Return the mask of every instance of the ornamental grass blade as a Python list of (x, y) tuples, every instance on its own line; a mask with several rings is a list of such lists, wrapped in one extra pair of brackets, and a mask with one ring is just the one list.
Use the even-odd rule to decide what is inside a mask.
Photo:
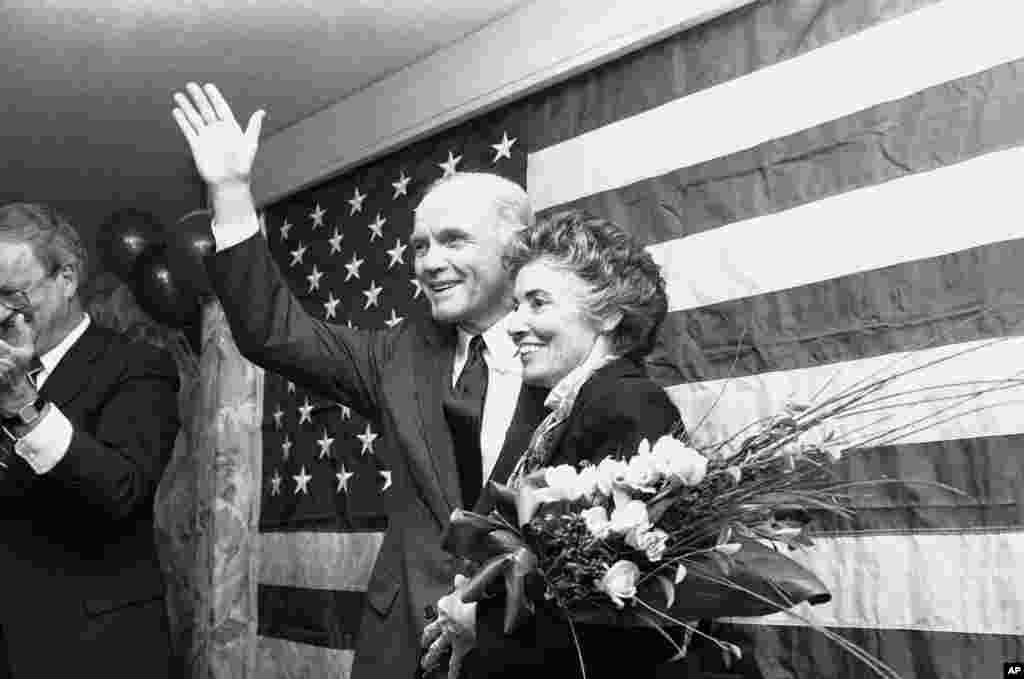
[(486, 562), (470, 579), (466, 584), (461, 598), (464, 604), (476, 602), (484, 598), (491, 584), (512, 568), (512, 554), (505, 554), (493, 558)]

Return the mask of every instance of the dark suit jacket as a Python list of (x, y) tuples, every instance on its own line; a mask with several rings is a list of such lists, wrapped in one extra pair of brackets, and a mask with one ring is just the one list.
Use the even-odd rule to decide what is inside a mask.
[(22, 459), (12, 453), (5, 458), (9, 466), (0, 479), (0, 677), (27, 679), (72, 676), (134, 679), (168, 676), (169, 639), (164, 601), (164, 586), (154, 543), (153, 500), (161, 475), (171, 455), (179, 425), (177, 396), (179, 383), (177, 367), (168, 353), (97, 326), (94, 321), (49, 376), (41, 391), (73, 423), (73, 437), (65, 457), (49, 472), (37, 477)]
[[(580, 390), (569, 416), (563, 424), (547, 466), (578, 463), (584, 460), (596, 462), (610, 455), (631, 457), (643, 437), (652, 442), (670, 431), (679, 418), (678, 412), (663, 390), (647, 377), (643, 367), (629, 359), (618, 359), (597, 370)], [(477, 679), (481, 677), (522, 677), (542, 671), (545, 676), (578, 677), (580, 673), (576, 650), (569, 627), (553, 609), (538, 608), (535, 616), (512, 635), (503, 633), (504, 604), (503, 595), (480, 601), (477, 613), (477, 647), (466, 660), (463, 679)], [(672, 647), (655, 631), (643, 629), (626, 629), (592, 625), (576, 625), (589, 678), (613, 677), (621, 679), (623, 668), (639, 679), (654, 676), (655, 666), (672, 654)]]
[[(454, 360), (456, 330), (431, 322), (402, 324), (391, 330), (367, 331), (326, 323), (308, 315), (289, 290), (261, 237), (255, 237), (212, 256), (207, 263), (214, 288), (220, 299), (238, 347), (246, 358), (330, 399), (344, 403), (375, 422), (383, 449), (395, 455), (384, 462), (392, 471), (388, 526), (370, 581), (355, 654), (353, 676), (357, 679), (412, 679), (420, 657), (420, 636), (438, 599), (451, 590), (456, 561), (441, 549), (441, 537), (453, 510), (461, 506), (461, 493), (451, 437), (441, 406)], [(528, 397), (532, 390), (525, 388), (491, 478), (505, 478), (529, 440), (530, 433), (543, 414), (539, 402)]]

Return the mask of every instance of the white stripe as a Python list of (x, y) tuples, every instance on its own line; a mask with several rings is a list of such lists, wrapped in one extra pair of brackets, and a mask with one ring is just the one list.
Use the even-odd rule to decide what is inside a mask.
[[(787, 401), (810, 403), (821, 389), (817, 403), (866, 378), (874, 379), (919, 367), (920, 369), (896, 380), (878, 394), (883, 395), (972, 380), (1000, 380), (1024, 369), (1024, 336), (964, 343), (836, 363), (828, 365), (671, 386), (667, 391), (698, 442), (722, 441), (742, 430), (746, 425), (782, 412)], [(899, 439), (902, 444), (1024, 433), (1024, 387), (1015, 387), (961, 403), (956, 412), (979, 408), (984, 409), (946, 422), (929, 421), (933, 426)], [(827, 425), (840, 437), (847, 435), (850, 442), (864, 442), (869, 435), (934, 414), (940, 421), (954, 411), (938, 412), (953, 402), (934, 400), (941, 396), (964, 396), (974, 387), (949, 387), (945, 389), (907, 395), (882, 402), (889, 409), (832, 421)], [(931, 404), (907, 405), (923, 398), (932, 398)], [(925, 367), (920, 366), (942, 357), (949, 357), (943, 362)], [(872, 425), (885, 415), (892, 417), (887, 421)], [(880, 440), (868, 445), (881, 445)], [(971, 349), (970, 353), (956, 354)]]
[[(946, 0), (880, 24), (788, 60), (682, 98), (531, 154), (528, 159), (527, 184), (534, 207), (543, 209), (739, 151), (952, 80), (1024, 57), (1024, 42), (1020, 38), (1020, 27), (1024, 22), (1024, 3), (1002, 0)], [(964, 47), (963, 36), (984, 36)]]
[(1024, 147), (987, 154), (961, 163), (840, 194), (783, 211), (727, 225), (693, 235), (650, 246), (648, 250), (663, 269), (668, 287), (670, 310), (682, 310), (780, 290), (868, 270), (938, 256), (986, 244), (1024, 237), (1024, 220), (1020, 219), (1020, 177), (1024, 175)]
[(350, 676), (354, 655), (354, 650), (340, 650), (304, 644), (297, 642), (261, 636), (257, 636), (256, 653), (256, 670), (253, 676), (260, 677), (319, 677), (335, 679), (344, 679)]
[[(793, 610), (820, 625), (831, 627), (857, 627), (875, 629), (905, 629), (951, 633), (1024, 635), (1024, 567), (1024, 532), (998, 533), (875, 535), (816, 539), (814, 548), (787, 554), (807, 567), (819, 577), (832, 594), (832, 602), (818, 606), (800, 605)], [(803, 626), (803, 622), (783, 613), (757, 618), (735, 618), (736, 622), (755, 622), (767, 624)]]
[(259, 584), (326, 590), (342, 590), (365, 591), (382, 541), (383, 533), (340, 533), (324, 532), (274, 533), (260, 533)]

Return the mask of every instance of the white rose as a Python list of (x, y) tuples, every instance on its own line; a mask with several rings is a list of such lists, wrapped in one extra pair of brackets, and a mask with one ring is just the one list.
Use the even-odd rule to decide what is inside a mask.
[(568, 464), (564, 464), (546, 469), (544, 473), (545, 482), (551, 491), (551, 497), (557, 500), (576, 500), (579, 496), (577, 478), (577, 473), (574, 467)]
[(599, 491), (599, 476), (598, 467), (591, 465), (587, 465), (578, 474), (576, 480), (576, 490), (578, 497), (591, 498)]
[(629, 561), (621, 560), (611, 566), (597, 584), (598, 590), (606, 593), (619, 608), (624, 607), (624, 599), (632, 599), (636, 594), (636, 582), (639, 575), (639, 569), (636, 564)]
[(624, 534), (630, 531), (643, 531), (650, 528), (650, 523), (646, 505), (643, 501), (632, 500), (614, 508), (611, 517), (611, 530), (618, 533)]
[(607, 537), (610, 529), (610, 523), (607, 512), (603, 506), (596, 506), (582, 510), (581, 515), (589, 532), (596, 538), (601, 539)]
[(597, 467), (598, 481), (597, 485), (600, 492), (605, 495), (612, 495), (612, 489), (615, 485), (625, 483), (626, 475), (628, 471), (628, 466), (625, 462), (608, 457), (600, 461)]
[(656, 443), (652, 451), (652, 457), (656, 468), (666, 476), (675, 476), (688, 486), (698, 485), (703, 479), (706, 473), (708, 459), (698, 451), (686, 445), (682, 442), (670, 436), (663, 436)]
[(666, 532), (659, 529), (652, 530), (638, 531), (630, 534), (626, 539), (627, 544), (641, 551), (644, 551), (648, 559), (653, 562), (660, 561), (666, 548), (668, 535)]
[(635, 489), (647, 492), (655, 492), (653, 487), (664, 475), (657, 469), (652, 455), (639, 453), (628, 461), (628, 466), (625, 478), (626, 483)]

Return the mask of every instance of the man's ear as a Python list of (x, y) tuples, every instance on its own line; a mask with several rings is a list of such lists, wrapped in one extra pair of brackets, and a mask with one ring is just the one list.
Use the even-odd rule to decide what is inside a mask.
[(66, 264), (61, 266), (57, 273), (57, 277), (63, 287), (64, 295), (66, 299), (72, 299), (77, 293), (80, 281), (79, 273), (77, 267), (71, 264)]

